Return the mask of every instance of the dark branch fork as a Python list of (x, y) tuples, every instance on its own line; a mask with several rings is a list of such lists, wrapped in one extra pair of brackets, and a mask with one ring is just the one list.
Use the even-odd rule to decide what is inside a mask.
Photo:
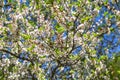
[(67, 51), (67, 56), (66, 56), (67, 58), (69, 54), (72, 54), (70, 53), (74, 50), (75, 44), (74, 37), (76, 33), (76, 21), (78, 20), (80, 13), (77, 14), (79, 15), (77, 15), (75, 20), (74, 21), (73, 27), (74, 29), (72, 42), (72, 48), (68, 53)]
[[(77, 15), (75, 20), (74, 21), (73, 27), (74, 27), (73, 37), (73, 41), (72, 50), (71, 48), (70, 52), (67, 52), (69, 53), (65, 56), (61, 56), (67, 58), (70, 57), (67, 55), (71, 54), (71, 52), (75, 49), (75, 45), (74, 42), (75, 44), (74, 37), (76, 33), (76, 25), (75, 24), (80, 14), (79, 12), (78, 15)], [(60, 56), (57, 60), (58, 65), (57, 66), (52, 72), (52, 74), (50, 78), (50, 80), (54, 80), (53, 79), (55, 75), (56, 70), (61, 66), (66, 66), (63, 64), (62, 64), (59, 58), (61, 58)], [(74, 63), (70, 63), (69, 65), (77, 63), (79, 60), (75, 61)], [(69, 64), (66, 63), (67, 66)]]

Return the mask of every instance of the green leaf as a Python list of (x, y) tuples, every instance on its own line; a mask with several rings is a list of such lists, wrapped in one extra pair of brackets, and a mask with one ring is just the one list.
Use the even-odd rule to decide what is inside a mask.
[(35, 47), (35, 45), (34, 43), (31, 47), (27, 48), (28, 51), (32, 51)]
[(61, 6), (59, 7), (60, 11), (63, 11), (65, 9), (63, 8), (65, 7)]
[(104, 12), (104, 16), (105, 16), (109, 13), (108, 12), (109, 11)]
[(104, 4), (105, 6), (108, 2), (108, 0), (104, 0)]
[(84, 39), (85, 38), (88, 38), (88, 35), (87, 34), (83, 34)]
[(96, 50), (91, 50), (90, 53), (95, 54), (96, 54)]
[(73, 25), (73, 22), (67, 22), (67, 27), (69, 27)]
[(116, 16), (111, 14), (110, 14), (107, 16), (111, 19)]
[(2, 70), (0, 68), (0, 76), (4, 75), (3, 74)]
[(116, 72), (118, 73), (119, 74), (120, 74), (120, 70)]
[(22, 13), (22, 9), (23, 11), (26, 7), (26, 5), (25, 4), (21, 4), (20, 6), (20, 10)]
[(27, 34), (21, 34), (23, 33), (19, 34), (26, 40), (27, 40), (31, 38), (31, 36)]
[(74, 55), (70, 55), (70, 59), (75, 60), (80, 56)]
[(45, 0), (46, 4), (53, 4), (53, 1), (55, 0)]
[(47, 56), (43, 55), (38, 58), (47, 58), (45, 57)]
[(43, 31), (45, 28), (46, 27), (42, 26), (37, 30)]
[(36, 9), (39, 9), (39, 0), (34, 1), (36, 2)]
[(106, 60), (107, 58), (107, 56), (106, 55), (102, 55), (100, 58), (100, 60)]
[(14, 72), (18, 72), (19, 68), (16, 66), (14, 66)]
[(110, 31), (113, 31), (115, 29), (112, 27), (111, 26)]
[(57, 32), (59, 33), (63, 33), (65, 30), (66, 29), (58, 24), (55, 26)]
[(8, 2), (12, 2), (12, 0), (8, 0)]
[(96, 6), (96, 9), (99, 10), (102, 8), (100, 6)]
[(81, 20), (82, 24), (83, 23), (86, 21), (87, 21), (93, 17), (91, 16), (85, 16), (87, 17), (83, 17)]
[(8, 66), (8, 71), (11, 72), (13, 71), (13, 67), (16, 66), (14, 64), (10, 64), (9, 68)]
[(74, 73), (75, 71), (71, 69), (70, 72), (70, 73)]
[(33, 21), (29, 21), (31, 20), (27, 21), (34, 27), (36, 26), (36, 23)]
[(97, 33), (93, 33), (93, 36), (96, 37), (99, 35)]
[(62, 55), (63, 54), (57, 47), (55, 50), (57, 56)]

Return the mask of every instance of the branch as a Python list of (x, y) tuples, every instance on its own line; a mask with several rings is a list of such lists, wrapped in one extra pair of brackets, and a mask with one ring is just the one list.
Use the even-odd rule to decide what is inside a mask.
[[(80, 13), (78, 13), (78, 16), (77, 14), (75, 21), (74, 19), (73, 29), (74, 27), (73, 38), (72, 42), (73, 42), (72, 48), (69, 53), (68, 51), (68, 54), (69, 54), (74, 50), (75, 44), (74, 37), (76, 33), (76, 22), (79, 17)], [(69, 55), (67, 55), (67, 56), (68, 56)]]
[(9, 51), (4, 49), (0, 49), (0, 51), (7, 53), (17, 58), (28, 61), (32, 63), (32, 65), (34, 65), (33, 61), (27, 58), (21, 57), (17, 55), (16, 55), (13, 53)]
[(50, 80), (53, 80), (57, 69), (59, 68), (59, 63), (55, 68), (54, 70), (53, 68), (50, 78)]

